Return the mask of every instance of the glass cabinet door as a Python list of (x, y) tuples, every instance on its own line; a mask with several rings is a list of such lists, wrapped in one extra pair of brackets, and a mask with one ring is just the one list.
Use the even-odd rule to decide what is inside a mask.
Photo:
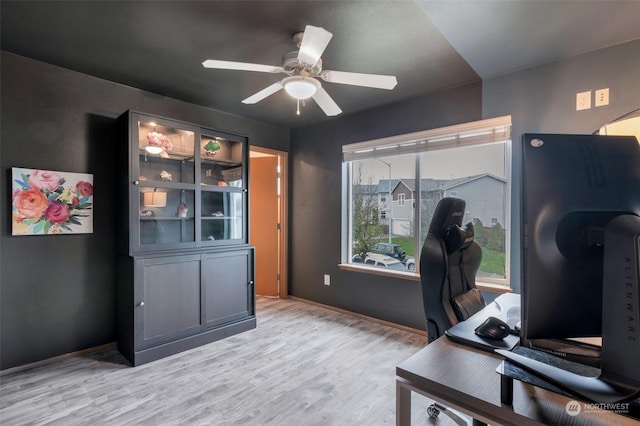
[(218, 192), (202, 191), (202, 198), (201, 225), (201, 240), (206, 241), (229, 240), (244, 240), (244, 192)]
[(150, 250), (194, 246), (196, 242), (196, 222), (195, 218), (196, 206), (196, 140), (199, 134), (197, 127), (160, 118), (134, 113), (131, 118), (132, 156), (132, 171), (134, 179), (134, 191), (137, 191), (138, 201), (133, 207), (133, 217), (137, 217), (138, 234), (132, 236), (132, 242), (141, 250)]
[(175, 189), (140, 186), (140, 211), (139, 215), (140, 225), (140, 245), (173, 245), (177, 243), (191, 243), (195, 241), (195, 224), (194, 217), (195, 195), (194, 190)]
[(201, 190), (200, 227), (200, 239), (203, 244), (219, 244), (225, 241), (238, 243), (245, 242), (246, 236), (245, 214), (246, 204), (246, 186), (244, 165), (247, 147), (242, 138), (219, 132), (203, 129), (200, 138), (199, 146), (200, 152), (200, 186)]
[(141, 181), (152, 181), (186, 183), (195, 184), (195, 134), (194, 130), (175, 127), (158, 119), (142, 117), (137, 121), (139, 172)]
[(246, 185), (243, 181), (244, 176), (243, 172), (244, 146), (242, 142), (231, 140), (221, 136), (214, 136), (203, 134), (200, 138), (201, 180), (202, 185), (210, 185), (224, 187), (229, 186), (242, 188)]

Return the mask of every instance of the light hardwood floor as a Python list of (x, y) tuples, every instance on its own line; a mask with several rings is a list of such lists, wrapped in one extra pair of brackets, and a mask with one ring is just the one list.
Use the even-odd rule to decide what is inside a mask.
[[(295, 300), (258, 298), (257, 309), (258, 325), (256, 329), (176, 355), (134, 368), (114, 349), (67, 359), (32, 369), (0, 377), (0, 422), (3, 426), (28, 425), (271, 425), (283, 426), (336, 425), (362, 426), (395, 424), (395, 366), (426, 345), (426, 337)], [(425, 416), (428, 399), (416, 395), (413, 399), (414, 425), (449, 424), (443, 416), (435, 422)]]

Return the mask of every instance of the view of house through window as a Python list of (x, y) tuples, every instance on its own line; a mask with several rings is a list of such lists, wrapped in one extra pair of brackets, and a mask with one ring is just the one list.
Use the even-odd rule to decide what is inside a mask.
[[(475, 240), (482, 248), (483, 260), (478, 274), (481, 280), (501, 284), (507, 284), (509, 216), (509, 165), (510, 141), (508, 137), (497, 137), (494, 129), (492, 138), (478, 139), (471, 143), (458, 143), (465, 138), (463, 134), (445, 140), (458, 141), (434, 148), (427, 143), (420, 150), (420, 143), (410, 139), (404, 146), (413, 148), (392, 149), (403, 146), (401, 139), (389, 148), (389, 140), (383, 140), (377, 150), (374, 142), (360, 150), (347, 145), (343, 148), (346, 162), (350, 163), (350, 167), (345, 168), (348, 197), (347, 207), (348, 233), (346, 237), (346, 262), (396, 270), (415, 271), (419, 261), (419, 253), (427, 233), (436, 206), (443, 197), (456, 197), (467, 201), (463, 224), (474, 223)], [(438, 143), (446, 138), (438, 137)]]

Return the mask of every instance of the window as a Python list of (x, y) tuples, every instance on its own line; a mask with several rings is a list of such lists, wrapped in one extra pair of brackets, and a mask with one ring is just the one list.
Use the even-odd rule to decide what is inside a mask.
[(459, 191), (449, 191), (449, 196), (452, 197), (459, 198), (460, 196), (458, 192)]
[[(344, 162), (343, 263), (351, 263), (351, 258), (365, 259), (376, 244), (381, 242), (400, 246), (407, 255), (401, 261), (405, 270), (413, 271), (419, 263), (418, 257), (436, 205), (443, 197), (456, 195), (466, 201), (466, 211), (462, 223), (474, 223), (475, 239), (483, 249), (483, 262), (478, 273), (479, 281), (508, 285), (509, 246), (507, 236), (510, 229), (510, 158), (511, 146), (510, 135), (511, 117), (503, 117), (343, 146)], [(397, 202), (381, 203), (383, 199), (393, 200), (391, 192), (397, 193)]]

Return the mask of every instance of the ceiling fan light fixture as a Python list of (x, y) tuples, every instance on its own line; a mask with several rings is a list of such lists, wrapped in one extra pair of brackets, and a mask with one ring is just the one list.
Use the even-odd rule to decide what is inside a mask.
[(320, 84), (314, 77), (292, 76), (284, 79), (282, 83), (287, 93), (294, 98), (300, 100), (308, 99), (314, 95), (320, 86)]

